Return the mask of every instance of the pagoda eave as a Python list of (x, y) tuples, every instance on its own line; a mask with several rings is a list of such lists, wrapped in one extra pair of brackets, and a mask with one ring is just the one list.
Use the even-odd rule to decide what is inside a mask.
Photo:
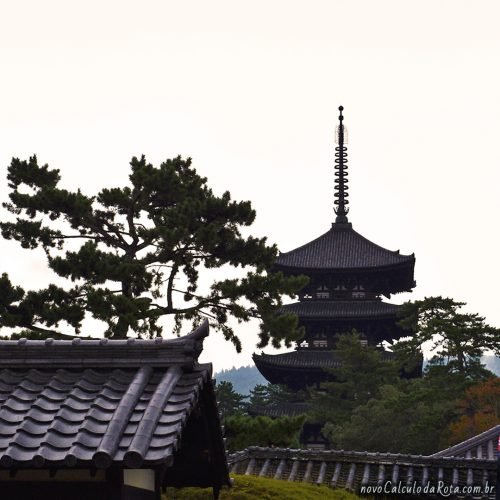
[[(312, 349), (306, 348), (280, 354), (271, 355), (263, 353), (259, 355), (253, 354), (253, 360), (260, 373), (272, 384), (286, 385), (294, 390), (296, 390), (331, 379), (333, 370), (342, 367), (342, 362), (336, 351), (328, 349)], [(419, 355), (417, 364), (409, 372), (401, 371), (401, 376), (408, 378), (421, 377), (423, 357)], [(381, 350), (382, 360), (387, 361), (393, 361), (396, 357), (391, 351)]]
[(265, 379), (272, 384), (284, 385), (293, 390), (299, 390), (309, 385), (314, 385), (320, 380), (325, 379), (325, 373), (323, 367), (317, 366), (299, 366), (281, 365), (265, 360), (266, 355), (261, 356), (254, 354), (253, 359), (256, 367)]
[(388, 303), (378, 300), (347, 300), (343, 301), (329, 300), (302, 300), (302, 301), (284, 305), (280, 311), (284, 313), (293, 313), (298, 315), (300, 319), (323, 320), (331, 321), (332, 320), (345, 320), (349, 321), (356, 320), (390, 320), (394, 321), (397, 317), (401, 307), (400, 305)]
[(370, 275), (374, 274), (381, 275), (392, 275), (395, 273), (406, 273), (412, 277), (411, 280), (408, 280), (410, 289), (416, 285), (413, 276), (415, 258), (412, 258), (412, 260), (404, 263), (385, 266), (361, 267), (345, 268), (323, 267), (317, 266), (313, 267), (284, 265), (277, 262), (273, 265), (273, 270), (277, 272), (281, 271), (285, 274), (289, 274), (298, 275), (302, 274), (306, 275), (317, 274), (336, 276)]
[(414, 258), (409, 262), (381, 267), (361, 267), (355, 268), (303, 267), (287, 266), (277, 263), (273, 266), (273, 270), (277, 272), (281, 272), (285, 275), (304, 275), (310, 277), (310, 285), (320, 280), (335, 283), (351, 282), (366, 283), (372, 283), (372, 289), (386, 296), (399, 293), (410, 292), (416, 285), (414, 277), (414, 268), (415, 260)]

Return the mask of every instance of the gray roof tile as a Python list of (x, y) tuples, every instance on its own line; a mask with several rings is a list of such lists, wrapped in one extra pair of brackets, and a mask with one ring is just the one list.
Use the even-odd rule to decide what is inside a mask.
[(330, 230), (314, 240), (289, 252), (280, 254), (277, 260), (277, 266), (289, 268), (328, 270), (366, 269), (395, 266), (403, 264), (414, 265), (414, 255), (402, 255), (397, 251), (390, 251), (370, 241), (352, 229), (351, 224), (333, 224)]
[(104, 342), (92, 340), (66, 341), (0, 341), (0, 465), (12, 467), (54, 466), (58, 465), (107, 467), (119, 463), (134, 467), (153, 465), (171, 459), (180, 442), (185, 423), (196, 404), (201, 391), (211, 381), (211, 365), (200, 365), (197, 361), (203, 339), (209, 333), (206, 323), (191, 335), (170, 341), (158, 340), (112, 341)]
[(253, 354), (254, 363), (258, 366), (268, 364), (275, 366), (281, 366), (301, 368), (333, 368), (341, 366), (340, 360), (336, 352), (331, 350), (324, 350), (302, 349), (275, 355), (271, 355), (263, 353), (261, 355)]
[[(320, 370), (327, 368), (337, 368), (341, 366), (341, 361), (336, 351), (325, 349), (314, 349), (306, 348), (279, 354), (253, 354), (253, 360), (259, 369), (265, 365), (277, 367), (317, 369)], [(392, 359), (393, 355), (390, 351), (383, 351), (383, 355), (384, 359)]]
[(282, 403), (270, 405), (253, 405), (249, 407), (249, 413), (253, 415), (259, 415), (268, 416), (273, 418), (286, 416), (291, 417), (306, 414), (310, 409), (310, 405), (305, 402), (282, 402)]
[[(182, 427), (202, 385), (209, 378), (210, 367), (201, 365), (194, 370), (197, 376), (184, 379), (181, 367), (168, 368), (132, 368), (125, 370), (102, 369), (100, 373), (94, 372), (91, 377), (100, 382), (100, 386), (81, 382), (88, 381), (88, 370), (70, 372), (60, 370), (47, 379), (47, 385), (31, 383), (29, 394), (23, 387), (11, 385), (12, 394), (1, 403), (0, 414), (0, 458), (5, 457), (4, 462), (13, 462), (25, 467), (37, 457), (46, 461), (61, 461), (71, 454), (78, 460), (88, 462), (100, 457), (99, 465), (111, 465), (118, 456), (136, 466), (149, 461), (160, 461), (170, 455), (181, 436)], [(17, 379), (19, 384), (32, 376), (28, 368), (25, 372), (19, 370)], [(119, 377), (122, 381), (126, 377), (129, 382), (128, 386), (121, 384), (121, 393), (111, 379)], [(3, 369), (0, 373), (0, 380), (5, 377), (12, 381), (12, 373)], [(64, 383), (56, 392), (53, 386), (55, 376)], [(183, 382), (179, 395), (175, 389), (178, 380)], [(154, 392), (147, 394), (143, 392), (146, 386)], [(1, 389), (7, 390), (7, 383)]]
[(294, 313), (304, 318), (316, 318), (339, 319), (362, 318), (385, 317), (394, 317), (397, 313), (401, 306), (377, 300), (353, 300), (349, 301), (313, 300), (302, 300), (302, 301), (284, 305), (281, 311)]
[[(389, 453), (378, 453), (335, 450), (296, 450), (292, 449), (251, 447), (229, 456), (232, 473), (249, 474), (290, 481), (300, 481), (326, 485), (356, 491), (362, 486), (379, 486), (389, 481), (394, 485), (399, 482), (403, 485), (416, 486), (422, 489), (431, 484), (436, 492), (438, 480), (447, 486), (484, 485), (486, 481), (491, 485), (495, 485), (497, 472), (495, 460), (408, 455)], [(495, 499), (495, 488), (490, 488), (481, 498)], [(449, 498), (470, 498), (465, 495), (453, 495)]]

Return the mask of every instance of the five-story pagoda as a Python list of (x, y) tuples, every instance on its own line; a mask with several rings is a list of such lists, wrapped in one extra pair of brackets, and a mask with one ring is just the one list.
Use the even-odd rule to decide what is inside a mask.
[[(282, 384), (295, 391), (311, 385), (317, 386), (329, 376), (325, 369), (335, 368), (339, 364), (335, 351), (337, 335), (357, 331), (363, 344), (380, 345), (384, 340), (391, 341), (399, 338), (405, 334), (398, 325), (397, 313), (400, 306), (383, 301), (382, 296), (390, 298), (391, 294), (410, 291), (415, 287), (414, 275), (415, 255), (402, 255), (397, 251), (390, 251), (370, 241), (355, 231), (348, 219), (348, 187), (347, 154), (342, 112), (340, 107), (340, 122), (336, 132), (337, 145), (335, 156), (335, 193), (334, 208), (336, 219), (329, 231), (312, 241), (289, 252), (281, 253), (274, 267), (287, 275), (307, 275), (310, 279), (309, 284), (301, 290), (298, 302), (284, 306), (284, 311), (297, 313), (299, 324), (305, 328), (305, 337), (294, 351), (276, 355), (254, 354), (253, 359), (260, 372), (272, 384)], [(415, 371), (405, 376), (419, 376), (422, 370), (420, 365)], [(384, 352), (389, 358), (391, 353)]]

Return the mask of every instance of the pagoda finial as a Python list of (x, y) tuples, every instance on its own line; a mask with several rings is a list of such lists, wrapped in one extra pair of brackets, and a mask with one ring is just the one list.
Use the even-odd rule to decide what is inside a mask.
[(347, 160), (347, 147), (345, 147), (346, 139), (345, 128), (343, 124), (343, 114), (342, 116), (343, 106), (340, 106), (339, 125), (336, 131), (336, 141), (338, 145), (335, 149), (335, 190), (334, 211), (336, 215), (335, 223), (344, 224), (348, 222), (347, 215), (349, 209), (347, 208), (348, 202), (348, 183)]

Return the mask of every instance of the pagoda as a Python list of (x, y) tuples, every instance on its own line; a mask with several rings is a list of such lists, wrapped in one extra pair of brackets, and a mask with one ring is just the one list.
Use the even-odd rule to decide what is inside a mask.
[[(336, 131), (334, 211), (336, 215), (335, 221), (327, 232), (310, 242), (286, 253), (280, 254), (275, 265), (276, 270), (288, 275), (307, 275), (311, 281), (299, 292), (299, 301), (283, 306), (283, 311), (297, 313), (300, 326), (304, 327), (305, 335), (294, 351), (273, 355), (263, 354), (253, 356), (255, 364), (263, 376), (272, 384), (283, 384), (294, 392), (311, 385), (317, 387), (330, 377), (331, 369), (341, 365), (335, 350), (338, 335), (356, 330), (363, 345), (379, 346), (385, 358), (391, 358), (393, 354), (383, 348), (382, 341), (393, 341), (407, 334), (398, 325), (397, 315), (400, 306), (384, 301), (382, 297), (389, 299), (392, 294), (411, 291), (415, 286), (414, 274), (415, 256), (388, 250), (372, 242), (354, 230), (348, 219), (348, 183), (346, 135), (341, 106), (338, 126)], [(410, 373), (402, 373), (403, 377), (421, 376), (421, 364)]]

